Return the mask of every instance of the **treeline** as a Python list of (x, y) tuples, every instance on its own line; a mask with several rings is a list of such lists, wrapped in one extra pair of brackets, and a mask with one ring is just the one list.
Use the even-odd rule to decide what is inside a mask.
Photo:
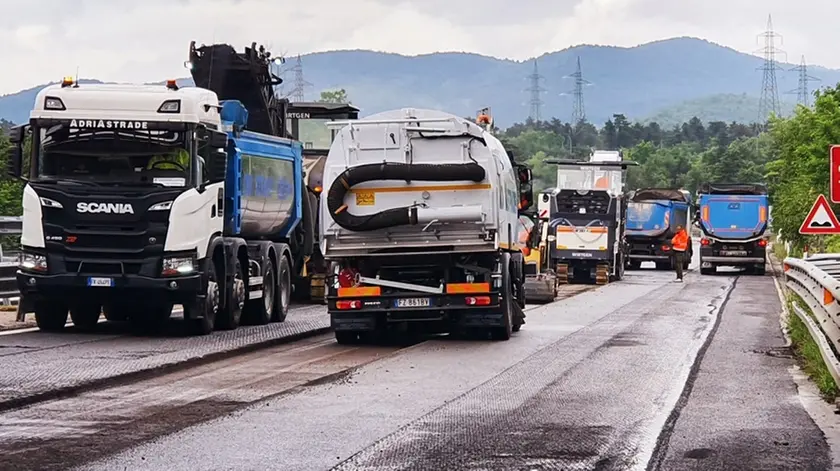
[[(783, 119), (775, 118), (770, 121), (769, 128), (770, 151), (773, 159), (767, 166), (767, 181), (770, 187), (773, 204), (773, 225), (782, 238), (791, 244), (791, 253), (798, 256), (807, 244), (812, 252), (840, 252), (840, 237), (836, 236), (802, 236), (797, 232), (819, 193), (829, 196), (830, 168), (828, 158), (830, 146), (840, 143), (840, 83), (833, 88), (826, 88), (815, 93), (815, 102), (812, 108), (798, 107), (792, 116)], [(833, 205), (836, 214), (838, 210), (838, 205)]]
[(654, 122), (630, 122), (623, 114), (616, 114), (600, 128), (586, 121), (575, 125), (557, 120), (516, 124), (498, 134), (509, 150), (513, 151), (519, 161), (528, 164), (533, 169), (538, 188), (548, 188), (556, 185), (556, 166), (544, 163), (548, 159), (587, 159), (592, 149), (623, 150), (626, 159), (638, 162), (639, 166), (630, 168), (628, 172), (628, 184), (631, 189), (642, 187), (665, 187), (684, 188), (693, 192), (699, 184), (705, 181), (728, 182), (763, 182), (770, 153), (768, 137), (754, 124), (715, 122), (704, 123), (697, 118), (667, 129)]

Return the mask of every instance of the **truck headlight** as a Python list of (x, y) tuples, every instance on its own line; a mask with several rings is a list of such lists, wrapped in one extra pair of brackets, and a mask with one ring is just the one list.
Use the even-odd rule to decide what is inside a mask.
[(196, 262), (194, 256), (175, 256), (171, 257), (165, 257), (163, 261), (161, 274), (164, 276), (185, 275), (193, 273), (196, 271)]
[(47, 207), (59, 209), (63, 209), (63, 205), (59, 202), (49, 198), (44, 197), (40, 197), (40, 202), (43, 207)]
[(165, 201), (167, 202), (163, 202), (152, 205), (149, 209), (149, 211), (162, 211), (171, 210), (172, 205), (174, 201)]
[(43, 255), (21, 252), (19, 258), (18, 267), (23, 270), (41, 272), (46, 272), (48, 267), (46, 257)]

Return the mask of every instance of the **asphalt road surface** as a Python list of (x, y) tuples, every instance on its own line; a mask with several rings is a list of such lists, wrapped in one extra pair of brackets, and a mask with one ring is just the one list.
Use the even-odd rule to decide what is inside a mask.
[(528, 311), (527, 324), (508, 342), (454, 340), (443, 337), (379, 346), (340, 346), (324, 335), (156, 377), (0, 413), (0, 453), (8, 469), (159, 470), (506, 470), (649, 469), (768, 470), (831, 469), (829, 446), (802, 406), (789, 370), (793, 364), (779, 329), (779, 303), (772, 277), (738, 276), (737, 272), (705, 277), (690, 271), (684, 283), (674, 283), (672, 273), (643, 270), (630, 272), (624, 281), (595, 289)]

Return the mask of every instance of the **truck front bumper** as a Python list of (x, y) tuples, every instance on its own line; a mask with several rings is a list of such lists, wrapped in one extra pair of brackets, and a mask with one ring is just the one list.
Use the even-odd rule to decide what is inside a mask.
[[(155, 278), (138, 275), (83, 275), (72, 273), (47, 274), (18, 270), (16, 274), (18, 287), (22, 295), (45, 296), (49, 297), (66, 296), (76, 299), (92, 297), (97, 300), (120, 299), (135, 299), (169, 297), (172, 302), (189, 301), (202, 291), (202, 278), (200, 273), (181, 276)], [(91, 282), (101, 284), (98, 286), (90, 286)]]

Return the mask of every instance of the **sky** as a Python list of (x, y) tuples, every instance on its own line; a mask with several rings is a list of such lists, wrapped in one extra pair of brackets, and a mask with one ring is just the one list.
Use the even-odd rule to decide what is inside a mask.
[(440, 51), (466, 51), (519, 61), (580, 44), (630, 46), (678, 36), (699, 37), (749, 53), (760, 50), (758, 35), (765, 29), (768, 13), (773, 15), (774, 29), (784, 36), (776, 42), (787, 54), (787, 60), (798, 64), (803, 53), (809, 63), (840, 69), (840, 54), (835, 53), (840, 0), (337, 0), (70, 0), (0, 0), (0, 63), (5, 70), (0, 76), (0, 96), (76, 74), (77, 68), (81, 77), (120, 82), (148, 82), (189, 75), (183, 67), (191, 40), (207, 44), (226, 42), (240, 50), (254, 41), (265, 44), (273, 53), (289, 55), (337, 49), (370, 49), (412, 55)]

